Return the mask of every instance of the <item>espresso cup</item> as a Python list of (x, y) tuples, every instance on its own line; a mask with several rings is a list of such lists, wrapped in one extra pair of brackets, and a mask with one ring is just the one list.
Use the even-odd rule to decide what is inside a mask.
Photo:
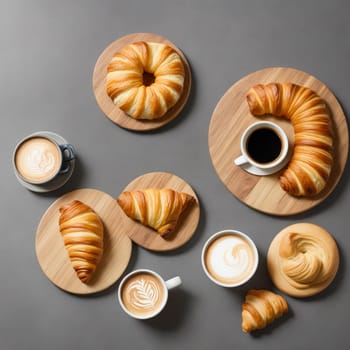
[(238, 287), (249, 281), (255, 273), (259, 262), (259, 257), (257, 248), (253, 241), (245, 234), (239, 231), (233, 230), (223, 230), (212, 235), (205, 243), (202, 250), (201, 260), (203, 269), (208, 278), (219, 286), (226, 287)]
[(240, 142), (241, 156), (235, 159), (234, 163), (239, 166), (243, 166), (248, 164), (262, 170), (268, 170), (270, 173), (279, 171), (285, 164), (287, 159), (289, 146), (288, 137), (282, 128), (278, 125), (269, 121), (259, 121), (249, 126), (243, 133)]
[(121, 282), (118, 289), (118, 300), (123, 310), (130, 316), (134, 318), (143, 320), (155, 317), (163, 310), (168, 300), (168, 290), (175, 288), (182, 284), (181, 278), (177, 276), (166, 281), (158, 274), (152, 270), (144, 269), (140, 269), (132, 272), (125, 276)]
[(36, 133), (35, 135), (31, 135), (21, 140), (15, 148), (13, 155), (13, 167), (15, 172), (18, 177), (27, 183), (36, 185), (40, 185), (48, 183), (54, 179), (59, 175), (64, 174), (69, 172), (71, 166), (70, 161), (75, 158), (74, 150), (72, 144), (58, 144), (54, 139), (49, 136)]

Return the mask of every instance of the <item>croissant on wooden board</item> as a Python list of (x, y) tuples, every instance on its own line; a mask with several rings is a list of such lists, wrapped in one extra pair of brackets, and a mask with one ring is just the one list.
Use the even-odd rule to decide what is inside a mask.
[(70, 203), (60, 207), (59, 227), (64, 243), (66, 249), (73, 267), (79, 279), (84, 283), (88, 283), (103, 253), (103, 237), (104, 229), (102, 221), (92, 208), (77, 200), (75, 200)]
[(280, 317), (288, 311), (288, 305), (286, 301), (283, 297), (268, 290), (249, 290), (246, 296), (245, 301), (242, 305), (242, 330), (246, 333), (259, 329), (265, 328), (265, 327), (276, 319)]
[(294, 128), (294, 151), (287, 168), (280, 177), (280, 184), (283, 189), (290, 194), (296, 196), (312, 196), (317, 194), (322, 191), (325, 186), (330, 175), (333, 162), (333, 137), (331, 119), (325, 103), (316, 93), (309, 88), (291, 83), (272, 83), (265, 85), (259, 84), (251, 88), (246, 96), (250, 111), (254, 115), (259, 116), (270, 114), (279, 117), (283, 117), (291, 121)]
[(149, 188), (144, 190), (126, 191), (121, 193), (117, 200), (118, 203), (125, 213), (129, 217), (140, 222), (144, 225), (148, 226), (156, 230), (161, 236), (165, 236), (173, 232), (182, 214), (186, 209), (190, 203), (195, 201), (194, 197), (186, 193), (180, 192), (170, 189), (163, 189)]
[(115, 105), (130, 116), (136, 119), (156, 119), (160, 118), (172, 107), (177, 103), (181, 96), (184, 85), (185, 70), (181, 59), (177, 52), (167, 44), (139, 41), (125, 46), (114, 55), (107, 69), (107, 93)]

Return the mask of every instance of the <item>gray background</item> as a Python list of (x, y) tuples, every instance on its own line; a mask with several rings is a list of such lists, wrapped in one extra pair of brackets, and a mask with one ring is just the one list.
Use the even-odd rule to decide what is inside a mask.
[[(334, 193), (321, 205), (301, 215), (283, 218), (268, 216), (248, 208), (229, 193), (217, 177), (210, 160), (207, 144), (208, 127), (212, 112), (219, 99), (234, 82), (252, 71), (271, 66), (290, 66), (310, 73), (328, 85), (338, 98), (346, 113), (350, 110), (349, 85), (350, 29), (349, 14), (350, 6), (347, 0), (320, 1), (202, 0), (146, 0), (140, 1), (84, 0), (2, 0), (0, 4), (0, 89), (1, 112), (0, 141), (1, 185), (0, 200), (1, 230), (0, 253), (0, 346), (1, 350), (18, 349), (159, 349), (257, 348), (262, 349), (324, 349), (346, 347), (350, 340), (348, 328), (350, 312), (348, 266), (350, 252), (349, 223), (350, 188), (348, 167)], [(116, 196), (135, 177), (151, 171), (173, 172), (191, 184), (201, 200), (201, 221), (194, 238), (182, 248), (171, 253), (157, 254), (134, 246), (133, 257), (127, 271), (142, 267), (154, 269), (166, 278), (179, 274), (183, 280), (183, 286), (171, 293), (167, 309), (156, 319), (146, 322), (133, 320), (123, 313), (116, 300), (117, 284), (101, 294), (88, 297), (78, 297), (64, 292), (53, 285), (42, 272), (37, 262), (34, 246), (36, 227), (44, 212), (57, 197), (77, 188), (95, 188)], [(97, 106), (92, 90), (92, 72), (96, 61), (103, 49), (116, 39), (131, 32), (152, 32), (167, 37), (183, 50), (192, 67), (193, 85), (190, 99), (180, 116), (169, 125), (157, 131), (146, 133), (133, 133), (120, 128), (104, 116)], [(265, 330), (254, 335), (246, 335), (241, 330), (241, 303), (248, 288), (273, 288), (267, 276), (265, 258), (270, 242), (277, 232), (286, 226), (301, 221), (311, 222), (322, 226), (332, 233), (338, 242), (341, 254), (341, 267), (334, 283), (323, 293), (313, 298), (301, 300), (287, 297), (291, 310), (288, 315)], [(20, 138), (39, 130), (49, 130), (59, 133), (75, 145), (79, 158), (75, 172), (70, 182), (60, 189), (48, 194), (35, 194), (22, 187), (16, 180), (11, 167), (11, 157), (14, 146)], [(211, 283), (201, 270), (200, 255), (202, 245), (211, 234), (226, 227), (244, 231), (254, 239), (260, 252), (261, 262), (257, 275), (247, 286), (234, 290), (223, 289)]]

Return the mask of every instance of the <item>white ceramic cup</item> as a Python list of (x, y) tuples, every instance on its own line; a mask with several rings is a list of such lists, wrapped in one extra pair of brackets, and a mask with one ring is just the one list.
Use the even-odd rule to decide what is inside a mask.
[[(123, 310), (130, 316), (136, 319), (144, 320), (152, 318), (158, 315), (163, 310), (167, 303), (168, 299), (168, 291), (181, 285), (182, 283), (181, 278), (178, 276), (165, 281), (158, 273), (148, 269), (138, 269), (125, 276), (120, 283), (118, 290), (118, 300)], [(129, 300), (125, 298), (131, 293), (133, 297), (138, 298), (141, 293), (141, 306), (147, 305), (146, 309), (140, 308), (138, 311), (136, 308), (128, 306)], [(155, 293), (152, 289), (152, 283), (144, 283), (141, 278), (148, 275), (154, 278), (155, 284), (159, 283), (160, 289), (159, 293), (160, 297), (159, 299), (154, 297)], [(125, 288), (129, 288), (126, 292)], [(154, 302), (156, 306), (154, 307)]]
[[(278, 125), (272, 122), (268, 121), (260, 121), (250, 125), (243, 133), (240, 142), (241, 156), (237, 157), (233, 162), (238, 166), (244, 166), (248, 164), (262, 170), (266, 170), (270, 174), (279, 171), (285, 164), (287, 160), (289, 145), (288, 138), (286, 134), (282, 128)], [(251, 136), (260, 129), (269, 129), (278, 136), (281, 145), (279, 154), (272, 160), (267, 162), (259, 162), (253, 158), (249, 152), (248, 147), (249, 141)], [(260, 147), (264, 147), (261, 144)]]
[[(12, 160), (14, 172), (17, 177), (27, 183), (35, 185), (43, 185), (48, 183), (55, 179), (57, 176), (68, 173), (72, 164), (69, 162), (75, 158), (74, 147), (70, 144), (58, 144), (54, 138), (47, 135), (47, 133), (42, 133), (38, 132), (24, 138), (18, 142), (14, 150)], [(20, 151), (30, 142), (32, 142), (31, 149), (23, 152), (25, 152), (22, 159), (19, 155)], [(30, 170), (26, 172), (20, 171), (20, 161), (24, 160), (26, 165)], [(45, 171), (40, 169), (40, 165), (53, 168), (45, 174)], [(31, 170), (35, 174), (39, 174), (38, 177), (27, 175)], [(46, 146), (37, 146), (41, 143), (46, 143)], [(44, 147), (49, 148), (43, 152)], [(31, 166), (34, 169), (30, 169)], [(32, 144), (37, 142), (37, 144)]]
[(206, 242), (203, 247), (201, 257), (202, 266), (205, 273), (210, 280), (216, 284), (223, 287), (237, 287), (242, 285), (249, 281), (254, 275), (257, 269), (259, 262), (259, 255), (255, 244), (249, 236), (237, 230), (223, 230), (212, 235)]

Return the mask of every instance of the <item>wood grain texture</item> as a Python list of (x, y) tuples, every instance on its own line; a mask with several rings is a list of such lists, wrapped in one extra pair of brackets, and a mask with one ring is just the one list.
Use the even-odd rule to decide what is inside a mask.
[[(97, 103), (102, 111), (111, 121), (124, 128), (135, 131), (145, 131), (157, 129), (169, 123), (179, 115), (186, 103), (190, 94), (192, 80), (190, 66), (184, 54), (172, 43), (167, 39), (158, 35), (150, 33), (134, 33), (120, 38), (108, 46), (101, 54), (96, 63), (93, 74), (93, 89)], [(107, 94), (106, 87), (106, 81), (107, 67), (114, 54), (126, 45), (130, 44), (138, 41), (146, 41), (166, 44), (174, 48), (181, 58), (184, 64), (185, 72), (184, 88), (181, 96), (179, 100), (162, 118), (155, 120), (137, 120), (129, 116), (119, 108), (115, 106), (111, 99)]]
[[(212, 115), (210, 123), (208, 137), (209, 151), (213, 165), (220, 179), (231, 193), (238, 199), (250, 207), (267, 214), (284, 216), (300, 213), (316, 206), (328, 197), (339, 181), (346, 165), (349, 145), (348, 127), (344, 113), (336, 98), (326, 85), (314, 77), (304, 72), (292, 68), (275, 67), (264, 69), (247, 75), (232, 86), (219, 101)], [(257, 83), (266, 84), (272, 82), (290, 82), (308, 87), (315, 91), (327, 103), (333, 122), (335, 151), (333, 168), (327, 186), (319, 195), (311, 198), (301, 198), (293, 197), (282, 190), (279, 184), (279, 176), (281, 172), (263, 177), (252, 175), (246, 172), (234, 164), (233, 160), (240, 155), (240, 139), (243, 132), (249, 125), (261, 119), (250, 114), (246, 98), (248, 90)], [(291, 147), (293, 147), (294, 131), (289, 121), (279, 118), (269, 116), (262, 119), (272, 121), (281, 126), (286, 132), (289, 138)]]
[(184, 192), (191, 195), (195, 198), (196, 203), (188, 207), (181, 217), (179, 222), (176, 227), (175, 231), (167, 238), (163, 238), (154, 230), (130, 218), (119, 208), (120, 211), (123, 215), (122, 223), (131, 240), (140, 246), (149, 250), (156, 251), (168, 251), (176, 249), (182, 246), (190, 240), (194, 234), (198, 225), (200, 216), (200, 211), (199, 200), (190, 185), (180, 178), (172, 174), (168, 173), (155, 172), (142, 175), (129, 183), (123, 191), (129, 191), (148, 188), (169, 188), (180, 192)]
[[(68, 292), (76, 294), (90, 294), (102, 291), (115, 283), (125, 270), (131, 257), (132, 249), (132, 242), (126, 234), (125, 229), (121, 223), (120, 214), (117, 203), (112, 197), (105, 193), (94, 189), (80, 189), (64, 195), (55, 201), (48, 209), (43, 216), (37, 228), (35, 245), (37, 258), (42, 269), (45, 274), (55, 285)], [(70, 202), (76, 199), (88, 205), (99, 215), (103, 222), (104, 226), (104, 250), (102, 258), (98, 265), (96, 270), (88, 284), (83, 284), (76, 275), (70, 261), (59, 230), (59, 209), (62, 205)]]

